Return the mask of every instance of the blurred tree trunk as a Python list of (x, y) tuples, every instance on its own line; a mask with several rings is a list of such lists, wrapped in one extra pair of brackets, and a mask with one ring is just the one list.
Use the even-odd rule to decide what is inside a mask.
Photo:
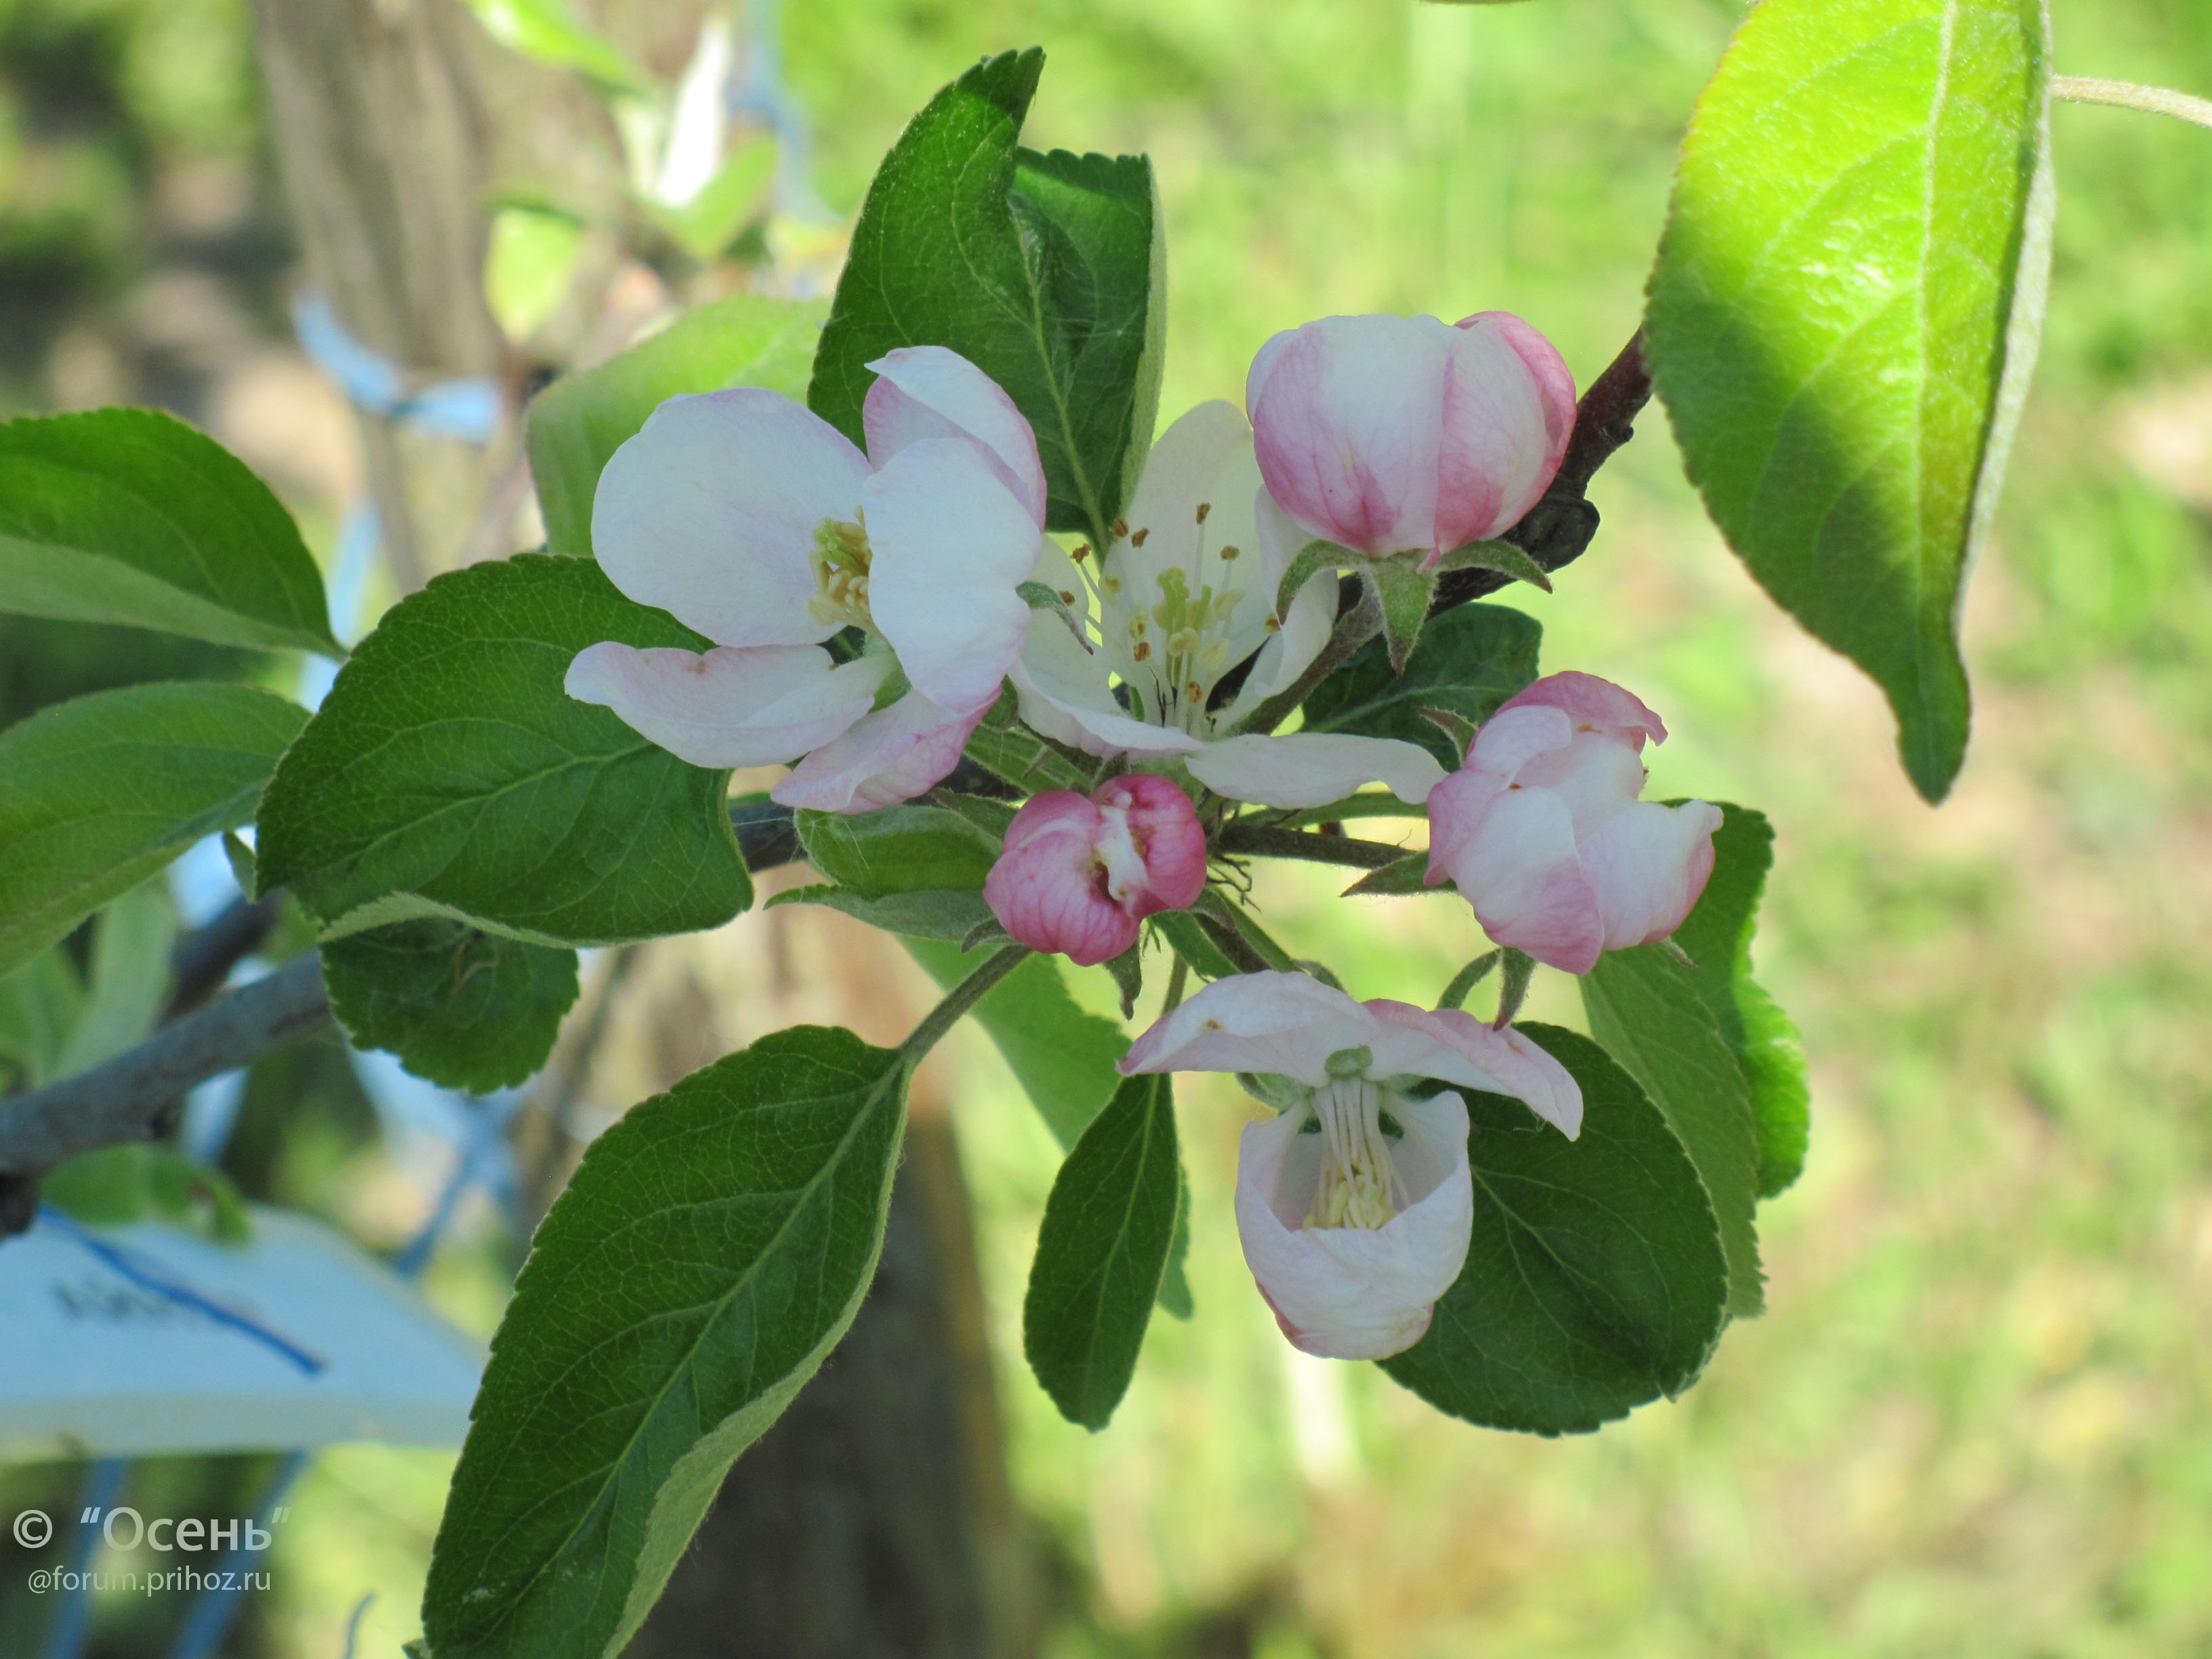
[[(452, 377), (502, 377), (506, 349), (482, 292), (491, 151), (486, 110), (502, 101), (491, 82), (539, 78), (524, 60), (498, 53), (455, 0), (253, 0), (254, 23), (274, 143), (311, 282), (349, 333), (406, 374), (408, 386)], [(513, 439), (479, 448), (426, 435), (366, 411), (358, 411), (367, 469), (392, 573), (404, 592), (459, 560), (498, 473), (510, 462)]]

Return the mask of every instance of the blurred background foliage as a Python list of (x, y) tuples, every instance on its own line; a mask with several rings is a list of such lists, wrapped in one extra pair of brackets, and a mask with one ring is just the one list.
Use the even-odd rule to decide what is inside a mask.
[[(1480, 1432), (1434, 1415), (1370, 1369), (1304, 1361), (1279, 1342), (1242, 1267), (1227, 1205), (1242, 1099), (1197, 1082), (1182, 1100), (1193, 1184), (1194, 1322), (1158, 1321), (1120, 1418), (1097, 1439), (1060, 1421), (1021, 1366), (1020, 1286), (1054, 1159), (1051, 1139), (979, 1039), (935, 1061), (974, 1190), (1017, 1491), (1057, 1560), (1053, 1655), (1426, 1659), (1427, 1656), (2212, 1655), (2212, 135), (2122, 112), (2060, 106), (2054, 118), (2062, 204), (2048, 341), (1999, 532), (1966, 608), (1978, 703), (1974, 747), (1952, 801), (1931, 812), (1905, 785), (1878, 694), (1768, 605), (1706, 526), (1655, 413), (1594, 489), (1606, 528), (1553, 596), (1516, 597), (1546, 623), (1546, 661), (1623, 680), (1669, 719), (1656, 786), (1763, 806), (1780, 836), (1758, 964), (1802, 1030), (1816, 1084), (1808, 1173), (1763, 1217), (1770, 1314), (1732, 1330), (1699, 1387), (1594, 1437), (1552, 1443)], [(785, 75), (815, 123), (814, 187), (847, 214), (906, 114), (979, 54), (1036, 42), (1051, 52), (1030, 143), (1152, 154), (1170, 228), (1169, 415), (1240, 388), (1250, 353), (1270, 332), (1327, 312), (1516, 310), (1549, 332), (1587, 383), (1633, 331), (1680, 131), (1741, 8), (1727, 0), (1575, 0), (1415, 9), (1401, 0), (812, 0), (784, 19)], [(272, 479), (324, 545), (360, 481), (344, 408), (290, 344), (283, 317), (294, 258), (262, 126), (243, 0), (0, 0), (0, 402), (10, 413), (152, 400), (198, 419)], [(363, 1653), (409, 1636), (447, 1459), (351, 1448), (315, 1463), (236, 1654), (332, 1656), (354, 1601), (375, 1589)], [(345, 1068), (307, 1054), (252, 1097), (323, 1103), (279, 1141), (251, 1104), (232, 1158), (248, 1190), (337, 1216), (372, 1241), (404, 1237), (422, 1200), (380, 1152)], [(1462, 908), (1418, 900), (1335, 904), (1324, 880), (1280, 877), (1284, 932), (1365, 994), (1431, 998), (1476, 943)], [(0, 720), (106, 682), (188, 673), (268, 676), (270, 664), (168, 641), (0, 620)], [(2212, 91), (2212, 16), (2171, 0), (2053, 0), (2059, 69)], [(520, 1246), (488, 1211), (432, 1276), (441, 1306), (486, 1332)], [(744, 1041), (775, 1024), (751, 969), (662, 974), (693, 1000), (658, 1028)], [(595, 1088), (610, 1112), (696, 1061), (632, 1032)], [(259, 1479), (253, 1459), (147, 1465), (213, 1513)], [(74, 1468), (0, 1470), (0, 1508), (68, 1505)], [(670, 5), (642, 21), (583, 4), (640, 56), (687, 49)], [(107, 1617), (99, 1652), (141, 1652), (175, 1613), (155, 1604)], [(751, 915), (714, 942), (729, 963), (774, 954), (782, 923)], [(25, 1652), (43, 1613), (0, 1583), (0, 1650)], [(1547, 975), (1531, 1012), (1578, 1024), (1571, 987)]]

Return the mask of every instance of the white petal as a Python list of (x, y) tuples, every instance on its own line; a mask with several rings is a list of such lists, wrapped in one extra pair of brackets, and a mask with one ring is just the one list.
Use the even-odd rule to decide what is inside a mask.
[[(1337, 588), (1334, 578), (1322, 572), (1300, 587), (1278, 632), (1266, 643), (1254, 668), (1230, 706), (1217, 717), (1218, 729), (1232, 726), (1261, 702), (1290, 686), (1319, 654), (1333, 632), (1336, 617)], [(1255, 508), (1265, 574), (1257, 597), (1263, 627), (1285, 573), (1297, 553), (1312, 539), (1261, 489), (1255, 499)]]
[(1182, 732), (1137, 720), (1121, 708), (1109, 688), (1102, 656), (1086, 653), (1056, 613), (1035, 612), (1024, 652), (1009, 672), (1019, 696), (1021, 719), (1036, 732), (1096, 756), (1133, 754), (1150, 757), (1192, 752), (1201, 747), (1201, 740)]
[(835, 738), (867, 714), (875, 693), (891, 665), (888, 657), (876, 656), (836, 666), (826, 651), (813, 646), (720, 647), (702, 654), (675, 648), (639, 649), (610, 641), (587, 647), (572, 660), (564, 684), (570, 697), (608, 708), (641, 734), (695, 766), (727, 768), (786, 763)]
[(1522, 769), (1540, 757), (1567, 747), (1575, 735), (1574, 721), (1567, 714), (1556, 708), (1539, 706), (1515, 706), (1508, 703), (1480, 727), (1468, 750), (1465, 769), (1483, 775), (1500, 787), (1516, 781)]
[(788, 398), (755, 387), (666, 399), (606, 463), (594, 497), (592, 534), (597, 561), (619, 589), (638, 603), (660, 607), (723, 646), (815, 644), (836, 630), (806, 608), (819, 591), (811, 562), (817, 529), (824, 520), (854, 520), (870, 470), (860, 451), (827, 423)]
[(1469, 833), (1455, 836), (1454, 852), (1444, 867), (1473, 906), (1478, 920), (1494, 941), (1528, 953), (1547, 964), (1577, 975), (1589, 971), (1603, 949), (1604, 926), (1596, 896), (1577, 855), (1571, 815), (1565, 803), (1548, 791), (1509, 787), (1492, 797)]
[(1256, 1072), (1284, 1074), (1316, 1087), (1328, 1080), (1327, 1058), (1342, 1049), (1372, 1045), (1381, 1029), (1372, 1015), (1352, 997), (1302, 973), (1264, 972), (1236, 975), (1208, 984), (1139, 1036), (1119, 1064), (1123, 1075), (1177, 1071)]
[(1466, 1158), (1466, 1115), (1456, 1097), (1443, 1096), (1442, 1133), (1449, 1134), (1449, 1115), (1455, 1109), (1459, 1150), (1455, 1165), (1436, 1188), (1379, 1230), (1287, 1226), (1269, 1201), (1298, 1129), (1297, 1113), (1247, 1126), (1241, 1143), (1236, 1207), (1240, 1235), (1248, 1264), (1294, 1346), (1323, 1358), (1382, 1358), (1413, 1345), (1427, 1328), (1434, 1302), (1455, 1281), (1465, 1261), (1472, 1226), (1472, 1186)]
[[(1250, 509), (1249, 490), (1258, 484), (1256, 463), (1252, 467), (1244, 501), (1215, 498), (1230, 463), (1251, 453), (1250, 428), (1235, 404), (1218, 399), (1199, 404), (1170, 425), (1154, 444), (1125, 515), (1132, 538), (1115, 543), (1105, 568), (1123, 580), (1129, 592), (1146, 605), (1158, 599), (1157, 575), (1170, 567), (1190, 573), (1197, 567), (1201, 535), (1208, 549), (1237, 543)], [(1201, 527), (1196, 510), (1200, 502), (1212, 509)], [(1215, 512), (1234, 514), (1228, 524), (1216, 522)], [(1133, 539), (1140, 532), (1146, 538), (1140, 545)]]
[(1606, 732), (1578, 730), (1566, 747), (1539, 756), (1520, 767), (1513, 781), (1528, 788), (1544, 788), (1559, 796), (1569, 807), (1577, 842), (1584, 842), (1602, 824), (1636, 801), (1647, 778), (1644, 766), (1635, 749)]
[(769, 792), (775, 801), (790, 806), (852, 813), (896, 804), (927, 792), (951, 771), (989, 704), (964, 714), (953, 714), (912, 690), (896, 703), (866, 715), (841, 736), (811, 753)]
[(863, 421), (870, 461), (880, 470), (898, 452), (914, 442), (947, 437), (963, 437), (981, 446), (1000, 480), (1029, 512), (1038, 530), (1044, 526), (1048, 493), (1034, 433), (1012, 398), (981, 369), (947, 347), (921, 346), (898, 349), (866, 365), (879, 376), (864, 400)]
[(1676, 807), (1640, 801), (1613, 817), (1581, 845), (1581, 864), (1595, 893), (1603, 921), (1606, 949), (1622, 949), (1663, 938), (1679, 926), (1695, 902), (1711, 870), (1711, 836), (1723, 822), (1720, 811), (1706, 803), (1692, 800)]
[(1370, 1074), (1378, 1078), (1402, 1074), (1424, 1077), (1519, 1098), (1572, 1139), (1577, 1138), (1583, 1108), (1579, 1087), (1562, 1064), (1517, 1030), (1498, 1030), (1462, 1010), (1424, 1010), (1410, 1005), (1374, 1000), (1366, 1004), (1387, 1031), (1375, 1047)]
[(993, 702), (1024, 644), (1031, 611), (1015, 590), (1038, 563), (1042, 539), (1026, 510), (1006, 489), (974, 443), (936, 438), (908, 445), (868, 481), (862, 495), (872, 556), (869, 589), (872, 616), (917, 690), (947, 709), (966, 713)]
[(1446, 774), (1432, 756), (1417, 744), (1399, 740), (1326, 733), (1295, 733), (1282, 737), (1247, 734), (1209, 744), (1187, 763), (1193, 775), (1214, 792), (1232, 799), (1284, 808), (1318, 805), (1343, 798), (1368, 782), (1382, 781), (1403, 801), (1419, 805)]

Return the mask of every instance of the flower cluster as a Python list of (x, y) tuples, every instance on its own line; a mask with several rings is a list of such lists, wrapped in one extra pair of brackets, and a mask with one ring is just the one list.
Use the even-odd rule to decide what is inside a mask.
[[(1273, 726), (1358, 641), (1336, 582), (1299, 580), (1305, 568), (1432, 571), (1456, 551), (1505, 532), (1541, 497), (1559, 467), (1576, 418), (1573, 380), (1550, 343), (1517, 317), (1486, 312), (1449, 326), (1432, 318), (1330, 317), (1272, 338), (1252, 362), (1245, 404), (1202, 403), (1163, 434), (1104, 545), (1064, 545), (1045, 532), (1048, 488), (1033, 431), (1015, 403), (977, 367), (942, 346), (899, 349), (872, 363), (861, 448), (796, 402), (753, 388), (670, 399), (605, 466), (592, 528), (601, 567), (629, 598), (665, 609), (712, 642), (703, 652), (596, 644), (574, 659), (567, 688), (698, 766), (789, 765), (771, 793), (787, 806), (858, 814), (926, 794), (952, 774), (982, 719), (1010, 689), (1021, 724), (1091, 776), (1093, 787), (1039, 792), (1015, 811), (981, 896), (1011, 939), (1086, 966), (1136, 957), (1147, 918), (1206, 903), (1234, 918), (1236, 900), (1207, 895), (1211, 873), (1236, 884), (1225, 832), (1338, 802), (1373, 784), (1428, 815), (1428, 883), (1451, 882), (1497, 945), (1574, 975), (1605, 952), (1663, 939), (1682, 923), (1713, 868), (1714, 807), (1644, 802), (1643, 744), (1666, 738), (1660, 718), (1627, 690), (1584, 673), (1556, 673), (1525, 688), (1479, 726), (1452, 772), (1417, 743)], [(1316, 1355), (1377, 1358), (1415, 1343), (1465, 1261), (1474, 1212), (1463, 1088), (1512, 1096), (1571, 1139), (1583, 1106), (1568, 1071), (1506, 1020), (1354, 998), (1303, 971), (1228, 974), (1179, 1003), (1180, 958), (1168, 1009), (1128, 1049), (1122, 1072), (1231, 1071), (1277, 1114), (1244, 1131), (1236, 1212), (1249, 1267), (1290, 1340)]]

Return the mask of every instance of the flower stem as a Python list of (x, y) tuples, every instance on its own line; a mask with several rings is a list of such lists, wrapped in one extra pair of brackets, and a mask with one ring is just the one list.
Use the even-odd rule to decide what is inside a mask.
[(918, 1064), (960, 1018), (971, 1011), (981, 998), (1033, 953), (1026, 947), (1016, 945), (1002, 948), (949, 992), (901, 1045), (899, 1051), (909, 1066)]
[(2170, 89), (2106, 79), (2053, 76), (2049, 82), (2051, 97), (2069, 102), (2106, 105), (2167, 115), (2212, 130), (2212, 101)]
[(1463, 1008), (1466, 1000), (1472, 991), (1501, 961), (1502, 951), (1493, 950), (1471, 961), (1449, 982), (1439, 998), (1437, 1006), (1439, 1010)]
[(1373, 870), (1395, 863), (1407, 857), (1407, 848), (1354, 837), (1312, 834), (1293, 830), (1231, 823), (1224, 828), (1216, 842), (1219, 851), (1299, 860)]

